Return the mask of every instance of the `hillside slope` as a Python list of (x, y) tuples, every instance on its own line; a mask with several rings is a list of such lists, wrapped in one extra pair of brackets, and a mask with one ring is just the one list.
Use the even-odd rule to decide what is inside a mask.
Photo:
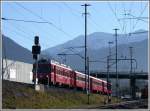
[[(33, 87), (34, 86), (30, 85), (19, 83), (7, 81), (3, 81), (2, 88), (2, 105), (4, 109), (26, 109), (39, 109), (60, 108), (81, 108), (94, 107), (92, 106), (97, 105), (99, 106), (104, 104), (104, 99), (105, 101), (107, 97), (103, 95), (95, 94), (91, 94), (90, 97), (90, 105), (87, 105), (87, 95), (85, 94), (81, 91), (77, 91), (69, 89), (62, 88), (58, 88), (52, 87), (48, 89), (44, 92), (36, 92)], [(112, 104), (115, 100), (116, 102), (115, 98), (112, 98)]]
[(30, 51), (27, 49), (23, 47), (8, 37), (7, 37), (4, 35), (2, 35), (2, 45), (3, 49), (2, 50), (3, 58), (5, 58), (6, 56), (7, 59), (19, 61), (27, 63), (33, 63), (32, 55), (31, 51)]
[[(125, 58), (125, 55), (128, 59), (130, 56), (129, 49), (132, 45), (133, 49), (133, 58), (137, 59), (138, 67), (136, 70), (137, 71), (143, 71), (147, 72), (148, 68), (148, 43), (148, 33), (140, 33), (138, 34), (132, 34), (131, 36), (122, 34), (123, 35), (118, 35), (118, 57), (120, 58), (124, 56)], [(108, 43), (109, 41), (113, 41), (114, 43), (115, 38), (113, 34), (96, 32), (87, 36), (87, 52), (89, 56), (90, 60), (102, 60), (102, 59), (101, 58), (108, 56)], [(57, 61), (61, 61), (62, 63), (63, 56), (58, 56), (57, 54), (61, 53), (70, 54), (76, 54), (76, 53), (84, 57), (84, 50), (83, 48), (69, 49), (69, 47), (73, 47), (82, 46), (84, 45), (84, 36), (80, 36), (63, 44), (50, 48), (47, 49), (42, 52), (43, 55), (47, 57), (56, 59)], [(73, 69), (81, 71), (84, 71), (84, 59), (76, 55), (69, 55), (67, 56), (66, 57), (66, 64), (72, 67)], [(90, 70), (93, 70), (106, 71), (106, 64), (98, 62), (94, 62), (96, 63), (90, 63)], [(130, 70), (129, 63), (128, 61), (123, 61), (125, 62), (120, 61), (118, 66), (120, 66), (118, 69), (121, 71), (128, 71)], [(115, 44), (113, 44), (111, 48), (112, 50), (112, 54), (114, 55), (115, 53)], [(106, 57), (104, 60), (102, 61), (106, 61)], [(136, 31), (139, 32), (141, 31)], [(115, 58), (114, 56), (112, 57)]]
[[(110, 33), (102, 32), (94, 32), (94, 33), (87, 35), (87, 45), (89, 49), (94, 50), (99, 50), (97, 49), (108, 47), (108, 42), (110, 41), (114, 41), (115, 39), (114, 34)], [(56, 46), (43, 50), (42, 54), (43, 53), (45, 55), (54, 56), (58, 53), (62, 52), (64, 49), (65, 48), (69, 47), (84, 46), (84, 39), (85, 39), (84, 35), (79, 35), (81, 36), (78, 36), (72, 40), (70, 40), (62, 44), (60, 44)], [(142, 30), (138, 30), (135, 32), (139, 34), (131, 34), (131, 36), (128, 35), (130, 34), (119, 34), (118, 37), (118, 44), (125, 44), (133, 42), (138, 42), (148, 38), (148, 32), (144, 33), (139, 33), (137, 32), (142, 32), (146, 31), (144, 30), (140, 29)], [(80, 51), (84, 50), (82, 48), (80, 48), (82, 49), (76, 49)]]

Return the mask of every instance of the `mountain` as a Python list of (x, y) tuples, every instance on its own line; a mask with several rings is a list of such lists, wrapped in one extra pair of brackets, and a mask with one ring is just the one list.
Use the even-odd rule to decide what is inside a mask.
[[(95, 49), (93, 50), (99, 49), (104, 47), (108, 47), (108, 43), (109, 41), (113, 41), (113, 43), (115, 39), (114, 34), (101, 32), (94, 32), (96, 33), (89, 34), (87, 37), (87, 45), (89, 49)], [(64, 48), (72, 47), (80, 46), (84, 46), (84, 35), (81, 35), (72, 40), (66, 42), (62, 44), (58, 45), (54, 47), (49, 48), (43, 51), (43, 54), (48, 55), (54, 56), (57, 54), (55, 53), (60, 53), (67, 50)], [(147, 32), (145, 33), (141, 33), (144, 32), (145, 31), (141, 29), (136, 31), (132, 34), (118, 34), (118, 44), (127, 44), (129, 41), (129, 43), (133, 42), (137, 42), (145, 39), (148, 37), (148, 33)], [(80, 48), (81, 49), (76, 49), (79, 51), (84, 50)], [(139, 34), (134, 34), (137, 33)], [(139, 31), (140, 33), (138, 33)]]
[[(142, 30), (137, 30), (139, 31), (136, 31), (132, 34), (128, 35), (122, 34), (118, 34), (118, 58), (125, 56), (128, 58), (130, 57), (129, 48), (131, 45), (133, 48), (133, 58), (135, 58), (136, 59), (138, 64), (138, 69), (136, 70), (143, 71), (141, 70), (146, 71), (148, 70), (148, 34), (146, 31)], [(106, 58), (103, 57), (106, 57), (108, 54), (108, 42), (110, 41), (114, 41), (115, 39), (114, 35), (109, 33), (100, 32), (96, 32), (91, 34), (87, 36), (88, 44), (87, 42), (88, 50), (88, 54), (91, 60), (101, 60), (106, 61)], [(74, 39), (67, 42), (63, 44), (61, 44), (51, 48), (49, 48), (43, 51), (43, 55), (50, 56), (53, 58), (54, 58), (59, 61), (63, 60), (56, 54), (61, 53), (78, 53), (84, 57), (84, 50), (83, 48), (71, 50), (66, 49), (64, 49), (68, 47), (83, 46), (84, 42), (84, 36), (81, 35)], [(72, 55), (74, 56), (67, 56), (66, 59), (67, 59), (66, 64), (71, 66), (73, 69), (80, 70), (84, 71), (84, 60), (80, 57), (76, 55)], [(98, 70), (105, 71), (106, 69), (106, 64), (104, 63), (94, 62), (96, 63), (90, 63), (90, 66), (91, 70)], [(118, 64), (120, 70), (123, 71), (129, 71), (130, 69), (130, 64), (129, 66), (130, 61), (120, 61)], [(114, 54), (115, 52), (115, 47), (116, 46), (112, 45), (112, 53)], [(104, 58), (105, 59), (100, 59), (100, 58)], [(145, 32), (147, 33), (142, 33)], [(112, 57), (115, 58), (114, 56)], [(135, 67), (135, 62), (134, 65)]]
[(30, 51), (27, 49), (21, 46), (9, 38), (4, 35), (2, 35), (2, 54), (4, 59), (6, 57), (7, 59), (16, 60), (14, 61), (19, 61), (27, 63), (33, 63), (32, 55), (31, 51)]

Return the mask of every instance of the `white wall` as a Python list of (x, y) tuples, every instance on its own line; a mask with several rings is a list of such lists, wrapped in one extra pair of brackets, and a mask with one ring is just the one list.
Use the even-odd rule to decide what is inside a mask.
[(4, 72), (5, 70), (4, 75), (4, 79), (12, 81), (27, 83), (32, 83), (32, 69), (33, 65), (31, 64), (17, 61), (9, 60), (5, 60), (4, 58), (3, 62)]

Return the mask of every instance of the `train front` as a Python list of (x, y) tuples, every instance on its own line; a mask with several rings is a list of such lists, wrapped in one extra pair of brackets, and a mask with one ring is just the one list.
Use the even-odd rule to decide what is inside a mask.
[(36, 77), (36, 73), (37, 71), (37, 75), (38, 83), (44, 84), (48, 84), (51, 76), (50, 77), (51, 73), (51, 63), (47, 60), (39, 60), (37, 65), (35, 62), (33, 65), (33, 71), (32, 69), (33, 75), (33, 81), (34, 83)]

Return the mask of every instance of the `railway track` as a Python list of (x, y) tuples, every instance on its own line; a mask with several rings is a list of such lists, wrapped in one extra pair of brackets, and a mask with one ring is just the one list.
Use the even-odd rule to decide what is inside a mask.
[(96, 107), (94, 108), (103, 109), (148, 109), (148, 100), (146, 99), (142, 99), (140, 100), (126, 101), (124, 102), (112, 104), (102, 106)]

